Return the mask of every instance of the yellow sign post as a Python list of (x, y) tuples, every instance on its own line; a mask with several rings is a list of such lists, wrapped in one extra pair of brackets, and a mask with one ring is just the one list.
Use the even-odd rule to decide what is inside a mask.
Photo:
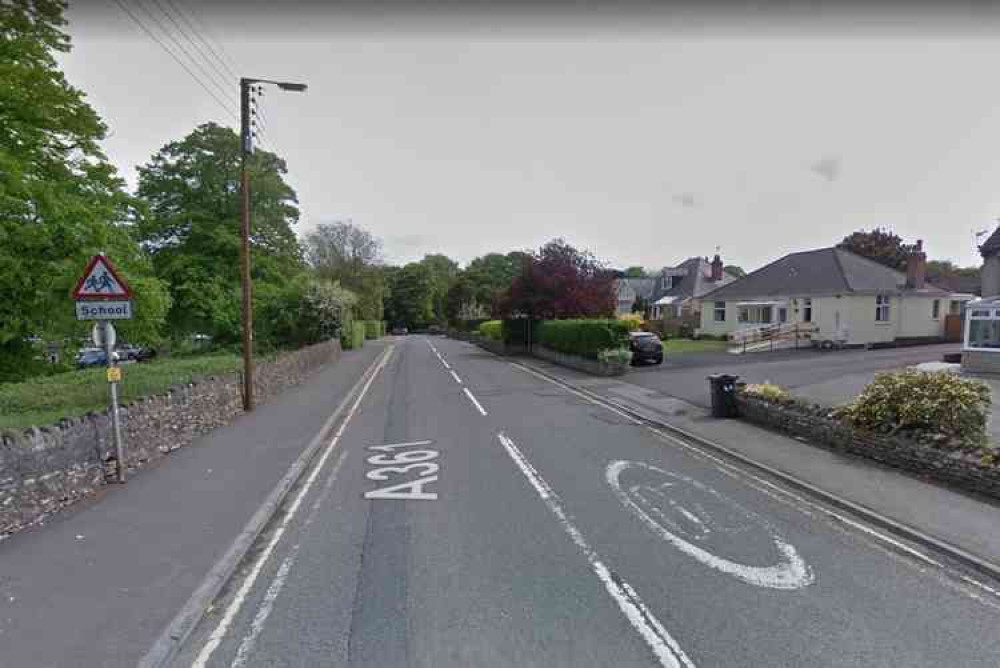
[(107, 381), (110, 383), (114, 383), (121, 382), (122, 375), (120, 367), (108, 367), (107, 370)]

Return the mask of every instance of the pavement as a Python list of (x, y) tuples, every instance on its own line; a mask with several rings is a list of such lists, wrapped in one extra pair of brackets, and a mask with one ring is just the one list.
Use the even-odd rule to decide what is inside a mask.
[(383, 342), (368, 342), (361, 350), (345, 351), (340, 361), (321, 370), (301, 384), (137, 473), (126, 485), (106, 487), (104, 492), (0, 543), (0, 666), (12, 668), (62, 666), (100, 667), (135, 666), (222, 555), (364, 371), (384, 348)]
[[(996, 666), (1000, 650), (1000, 587), (934, 553), (797, 493), (781, 483), (663, 433), (537, 373), (541, 368), (623, 400), (644, 401), (647, 409), (763, 455), (790, 452), (789, 441), (734, 421), (709, 421), (695, 404), (614, 379), (594, 379), (542, 364), (497, 357), (469, 344), (437, 337), (411, 336), (386, 339), (384, 350), (370, 346), (185, 452), (87, 507), (0, 544), (0, 594), (16, 599), (0, 610), (0, 666), (134, 666), (190, 597), (307, 440), (321, 444), (314, 458), (190, 634), (173, 666), (463, 666)], [(985, 554), (997, 550), (995, 508), (936, 488), (907, 486), (887, 476), (860, 486), (880, 486), (918, 521), (925, 512)], [(312, 439), (344, 396), (344, 415), (326, 439)], [(803, 454), (815, 473), (845, 485), (842, 472)], [(210, 485), (209, 459), (233, 474)], [(346, 390), (379, 355), (377, 364), (352, 395)], [(815, 450), (790, 440), (804, 454)]]
[[(861, 666), (996, 666), (1000, 650), (1000, 593), (943, 560), (791, 492), (780, 484), (725, 462), (558, 385), (511, 360), (496, 357), (466, 343), (434, 337), (412, 336), (395, 340), (388, 359), (365, 388), (301, 486), (274, 520), (192, 635), (175, 665), (188, 666)], [(947, 507), (957, 524), (975, 510)], [(963, 529), (996, 533), (977, 524)]]

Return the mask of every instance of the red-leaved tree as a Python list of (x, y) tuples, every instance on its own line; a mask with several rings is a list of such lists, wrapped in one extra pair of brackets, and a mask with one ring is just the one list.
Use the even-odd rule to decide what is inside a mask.
[(578, 250), (561, 239), (554, 239), (535, 252), (524, 256), (520, 272), (499, 301), (499, 309), (505, 317), (522, 315), (537, 319), (595, 318), (613, 316), (615, 309), (614, 274), (600, 263), (591, 253)]

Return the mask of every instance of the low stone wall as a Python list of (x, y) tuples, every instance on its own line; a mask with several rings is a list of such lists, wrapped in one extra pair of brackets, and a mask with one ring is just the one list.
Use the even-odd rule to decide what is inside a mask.
[(827, 417), (794, 404), (786, 405), (774, 403), (737, 393), (737, 405), (740, 417), (756, 424), (806, 439), (811, 443), (836, 451), (868, 458), (956, 488), (1000, 499), (1000, 466), (982, 466), (978, 456), (960, 452), (945, 451), (903, 438), (861, 431), (844, 422)]
[(630, 368), (628, 363), (608, 363), (600, 361), (563, 353), (547, 348), (541, 345), (533, 345), (531, 354), (535, 356), (557, 364), (599, 376), (618, 376), (626, 374)]
[(503, 341), (499, 341), (482, 337), (477, 337), (471, 341), (476, 345), (492, 353), (503, 356), (510, 354), (507, 349), (506, 345)]
[[(64, 420), (53, 425), (0, 432), (0, 535), (10, 533), (35, 521), (44, 515), (95, 493), (116, 469), (109, 413), (101, 412)], [(200, 436), (229, 422), (243, 410), (239, 374), (227, 374), (172, 388), (167, 393), (143, 398), (120, 408), (123, 435), (129, 468), (139, 467), (193, 441)], [(256, 397), (262, 402), (295, 384), (325, 364), (338, 360), (341, 353), (340, 342), (330, 341), (285, 354), (257, 366), (255, 377)]]

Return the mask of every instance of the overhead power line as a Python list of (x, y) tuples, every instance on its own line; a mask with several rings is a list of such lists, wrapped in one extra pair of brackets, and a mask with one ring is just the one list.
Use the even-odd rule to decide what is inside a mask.
[(113, 0), (134, 23), (176, 62), (186, 71), (188, 75), (198, 83), (235, 121), (239, 121), (238, 115), (218, 95), (203, 82), (199, 76), (195, 74), (187, 64), (182, 60), (153, 32), (120, 0)]
[[(231, 58), (219, 40), (214, 39), (212, 34), (206, 25), (199, 17), (197, 12), (185, 2), (187, 13), (195, 24), (201, 28), (201, 32), (204, 36), (204, 41), (218, 61), (225, 67), (234, 78), (240, 78), (236, 71), (240, 69), (236, 62)], [(166, 0), (169, 2), (173, 4), (173, 0)], [(218, 49), (214, 48), (216, 45)]]
[(166, 16), (176, 29), (188, 42), (203, 60), (202, 62), (207, 65), (212, 74), (216, 77), (212, 81), (228, 94), (233, 90), (236, 82), (229, 82), (225, 73), (221, 71), (219, 67), (213, 63), (210, 57), (195, 40), (188, 31), (175, 18), (173, 12), (168, 11), (160, 2), (160, 0), (152, 0), (160, 10)]
[[(225, 87), (221, 87), (212, 79), (211, 74), (199, 60), (191, 54), (185, 46), (167, 29), (156, 15), (144, 4), (136, 0), (134, 4), (142, 9), (145, 13), (156, 25), (187, 58), (207, 77), (209, 82), (221, 92), (224, 98), (232, 104), (229, 97), (231, 93)], [(159, 6), (158, 0), (153, 1)]]

